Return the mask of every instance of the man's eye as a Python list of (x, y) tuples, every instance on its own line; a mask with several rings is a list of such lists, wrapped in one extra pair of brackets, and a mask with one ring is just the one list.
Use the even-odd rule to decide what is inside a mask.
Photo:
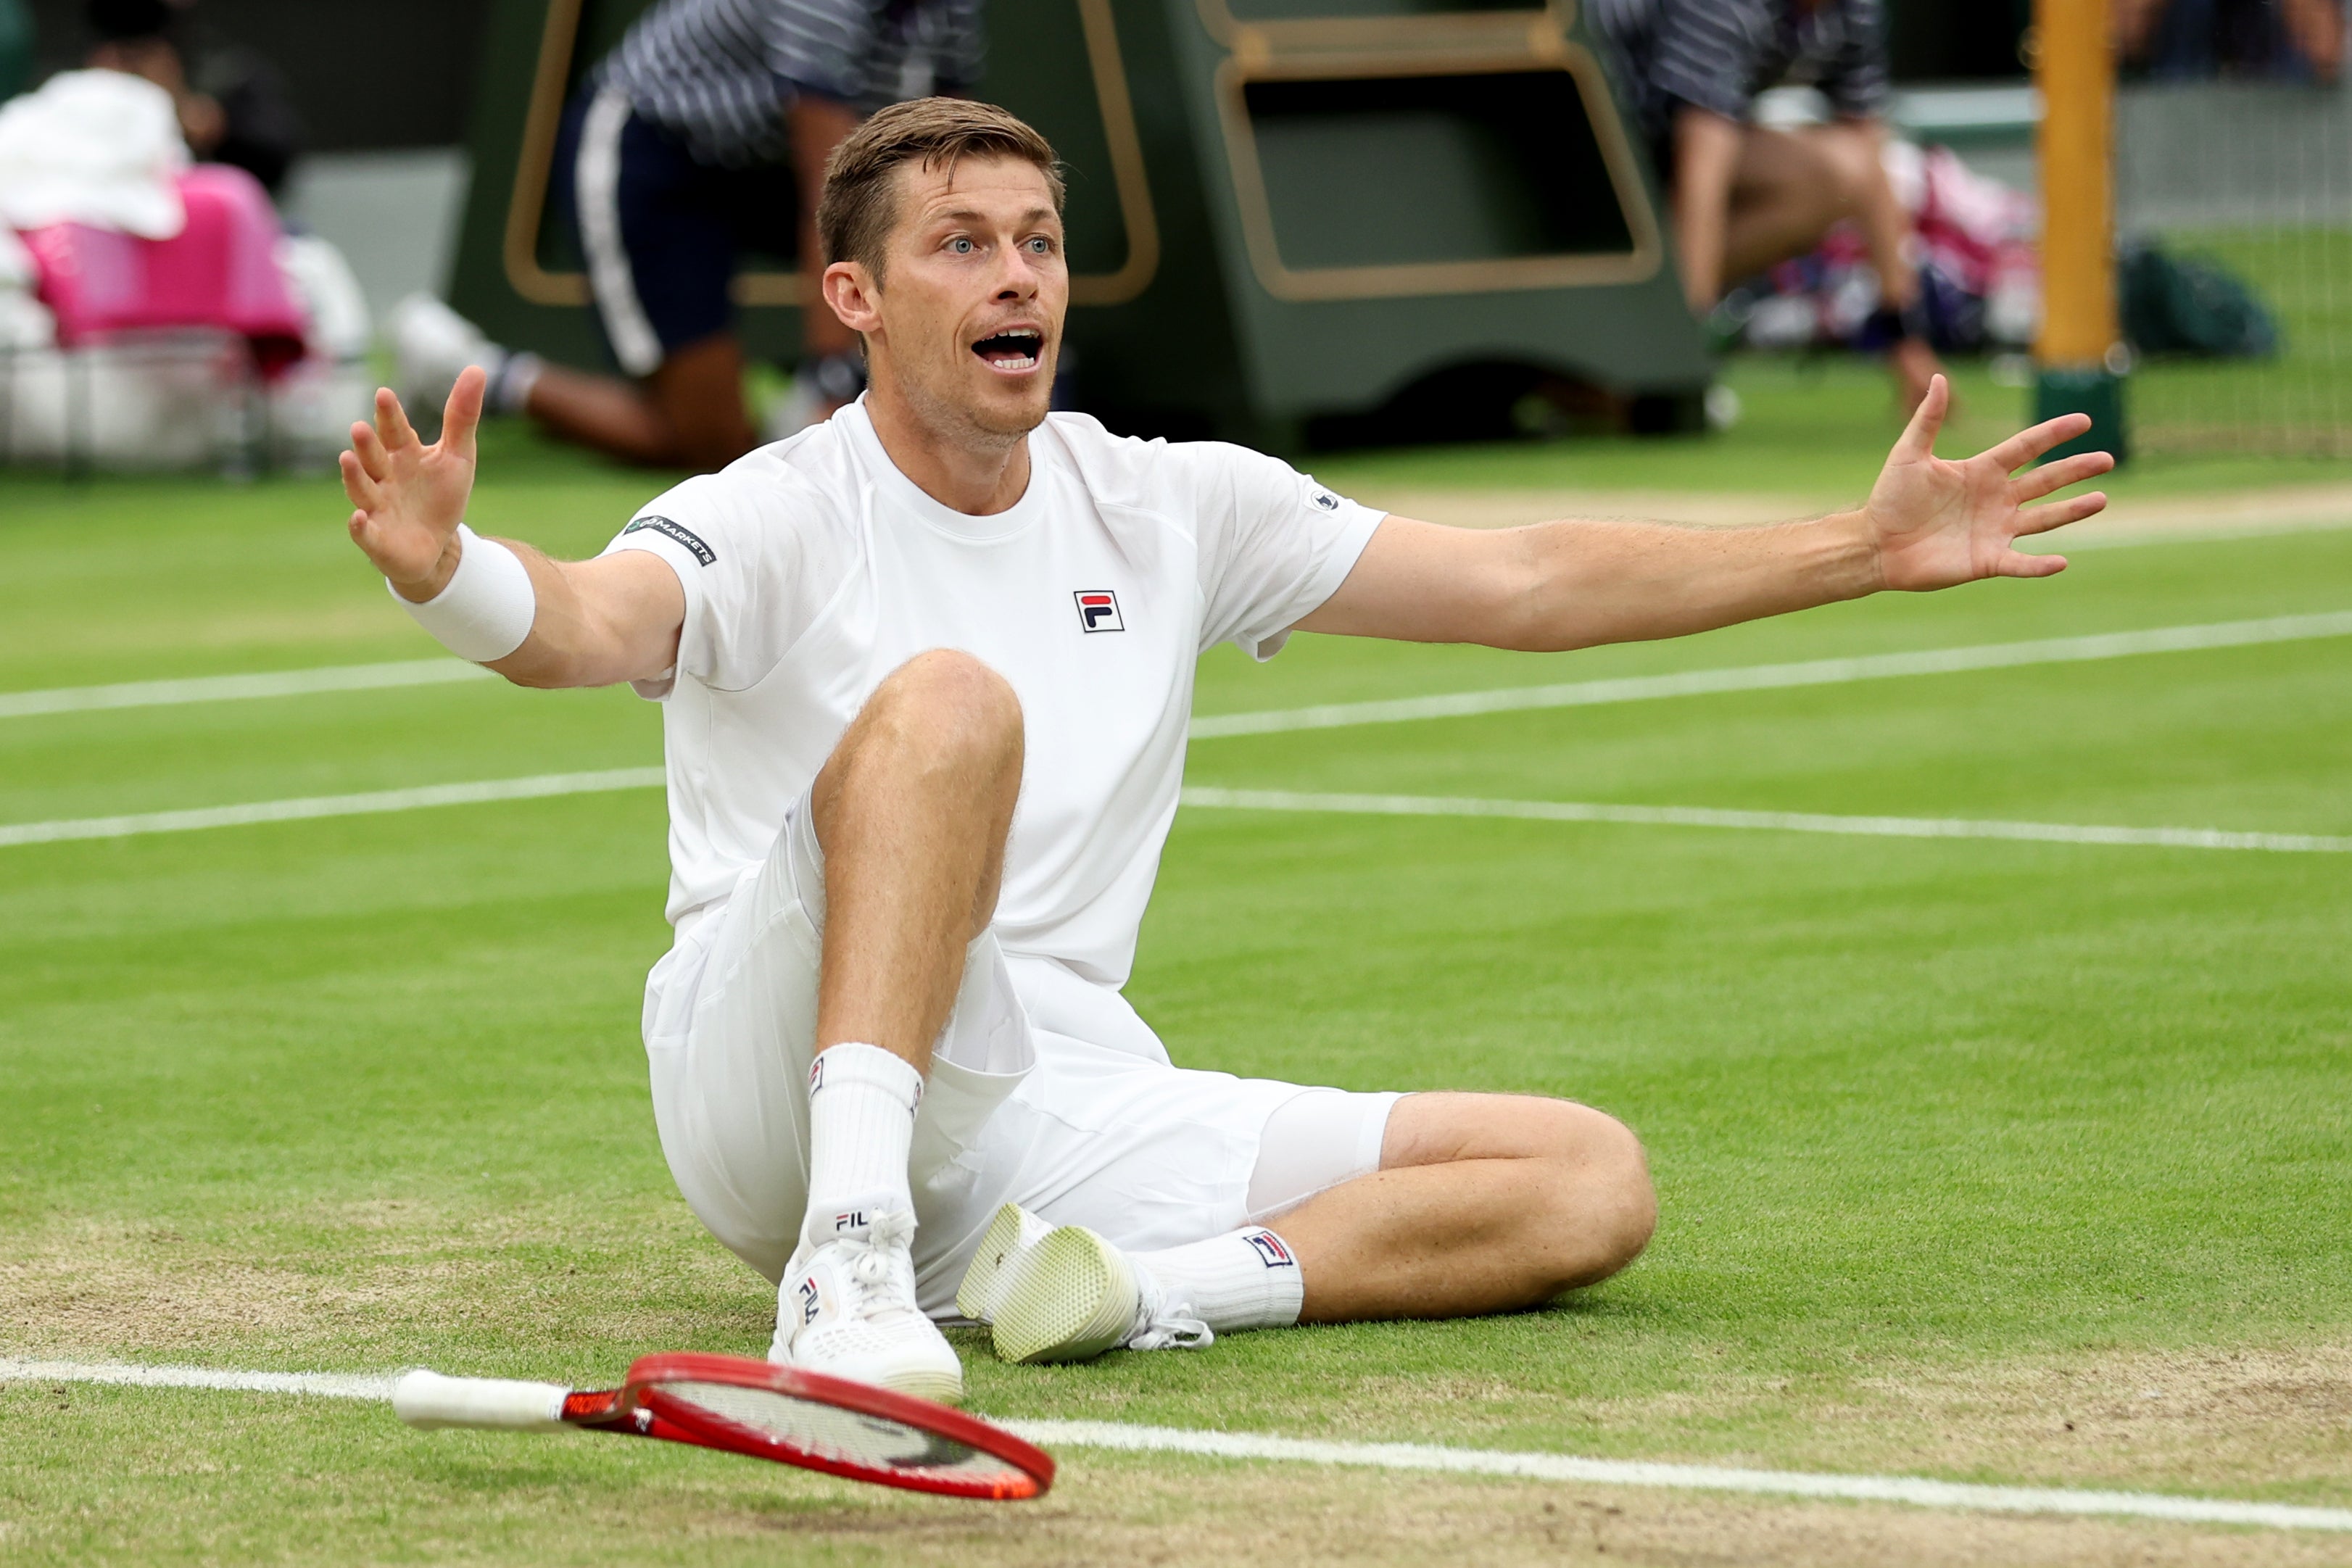
[(949, 249), (957, 254), (969, 254), (975, 248), (973, 243), (969, 237), (960, 236), (949, 241)]
[(1053, 241), (1044, 236), (1034, 236), (1028, 242), (1028, 247), (1033, 254), (1043, 256), (1051, 254), (1053, 249)]

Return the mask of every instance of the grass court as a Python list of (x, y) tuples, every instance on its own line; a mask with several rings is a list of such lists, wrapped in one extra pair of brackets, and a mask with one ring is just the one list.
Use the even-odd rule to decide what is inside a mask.
[[(1653, 1250), (1625, 1275), (1543, 1312), (1473, 1322), (1302, 1329), (1062, 1369), (1003, 1367), (963, 1336), (976, 1411), (1325, 1437), (2352, 1505), (2352, 855), (1187, 809), (1171, 839), (1129, 993), (1182, 1063), (1363, 1088), (1455, 1087), (1572, 1094), (1625, 1117), (1649, 1144), (1664, 1216)], [(0, 849), (1, 1356), (364, 1373), (403, 1366), (608, 1384), (636, 1354), (679, 1347), (760, 1354), (774, 1301), (685, 1210), (657, 1150), (636, 1030), (642, 975), (666, 946), (662, 799), (640, 790)], [(1063, 1481), (1044, 1503), (1003, 1509), (917, 1499), (660, 1445), (409, 1432), (373, 1404), (20, 1381), (0, 1384), (0, 1557), (11, 1563), (1468, 1562), (2352, 1563), (2352, 1536), (1764, 1500), (1063, 1450)], [(2336, 637), (2100, 661), (1195, 741), (1187, 782), (1222, 787), (2352, 835), (2352, 639)], [(333, 482), (63, 481), (0, 479), (0, 685), (11, 692), (432, 657), (342, 536)], [(658, 715), (624, 690), (550, 695), (488, 682), (0, 718), (0, 826), (656, 764)], [(1226, 648), (1202, 661), (1201, 715), (2352, 610), (2352, 529), (2086, 545), (2060, 579), (1864, 601), (1681, 642), (1543, 657), (1306, 639), (1262, 669)], [(1755, 365), (1738, 375), (1751, 417), (1725, 438), (1339, 455), (1315, 470), (1364, 497), (1513, 486), (1860, 497), (1894, 432), (1869, 371)], [(574, 556), (594, 550), (660, 485), (496, 434), (471, 520)], [(2144, 465), (2109, 488), (2172, 503), (2352, 478), (2352, 465), (2210, 458)], [(1972, 377), (1948, 456), (2003, 434), (2017, 396)]]

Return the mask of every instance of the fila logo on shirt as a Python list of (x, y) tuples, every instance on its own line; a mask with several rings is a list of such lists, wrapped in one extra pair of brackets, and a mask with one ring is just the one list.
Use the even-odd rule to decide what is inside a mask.
[(1258, 1229), (1244, 1236), (1247, 1242), (1259, 1255), (1267, 1269), (1296, 1268), (1295, 1260), (1278, 1236), (1269, 1230)]
[(1083, 630), (1087, 633), (1124, 632), (1123, 622), (1115, 592), (1106, 591), (1075, 591), (1074, 596)]

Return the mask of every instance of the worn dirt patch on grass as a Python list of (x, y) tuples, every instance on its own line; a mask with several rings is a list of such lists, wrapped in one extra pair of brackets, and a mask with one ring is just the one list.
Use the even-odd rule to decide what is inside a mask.
[[(2080, 1353), (1957, 1368), (1878, 1357), (1789, 1378), (1711, 1373), (1677, 1390), (1619, 1399), (1581, 1398), (1489, 1371), (1328, 1377), (1271, 1429), (1305, 1437), (1413, 1438), (1478, 1448), (1526, 1448), (1846, 1473), (1905, 1474), (2249, 1496), (2295, 1484), (2331, 1502), (2352, 1491), (2352, 1343), (2316, 1335), (2314, 1344)], [(408, 1199), (331, 1206), (303, 1218), (343, 1237), (331, 1269), (296, 1251), (243, 1251), (159, 1227), (91, 1220), (52, 1228), (0, 1261), (0, 1352), (91, 1360), (197, 1358), (228, 1366), (394, 1366), (454, 1339), (510, 1363), (522, 1349), (549, 1375), (597, 1374), (597, 1347), (685, 1345), (757, 1354), (771, 1322), (772, 1300), (755, 1280), (706, 1245), (667, 1246), (627, 1216), (453, 1214)], [(989, 1407), (1035, 1415), (1138, 1420), (1119, 1385), (994, 1367), (973, 1334), (957, 1337)], [(511, 1255), (553, 1232), (583, 1242), (583, 1262)]]
[(1916, 1414), (1916, 1462), (1947, 1471), (1998, 1462), (2001, 1454), (2046, 1453), (2071, 1479), (2138, 1484), (2164, 1476), (2195, 1476), (2212, 1487), (2302, 1481), (2345, 1483), (2352, 1475), (2352, 1344), (2109, 1354), (2078, 1363), (2001, 1367), (1972, 1372), (1931, 1372), (1864, 1380), (1864, 1389)]
[(2352, 1542), (2342, 1537), (2097, 1521), (1971, 1515), (1896, 1508), (1725, 1500), (1688, 1494), (1251, 1466), (1177, 1469), (1076, 1453), (1065, 1457), (1064, 1481), (1041, 1504), (961, 1510), (870, 1495), (770, 1515), (664, 1509), (662, 1526), (711, 1545), (751, 1530), (774, 1531), (802, 1553), (826, 1547), (849, 1557), (1034, 1568), (1119, 1562), (1174, 1565), (1268, 1562), (1360, 1564), (1453, 1563), (1507, 1565), (1569, 1563), (1880, 1568), (1882, 1564), (2131, 1565), (2315, 1564), (2352, 1563)]
[[(1580, 1412), (1607, 1432), (1654, 1435), (1655, 1456), (1808, 1469), (1991, 1478), (2039, 1484), (2237, 1493), (2284, 1483), (2321, 1483), (2335, 1500), (2352, 1493), (2352, 1344), (2322, 1343), (2310, 1345), (2098, 1353), (1957, 1369), (1916, 1366), (1807, 1378), (1728, 1379), (1710, 1388), (1590, 1406)], [(1774, 1436), (1769, 1447), (1689, 1450), (1675, 1442), (1675, 1427), (1699, 1432), (1712, 1426)]]
[[(404, 1200), (321, 1207), (314, 1221), (344, 1238), (331, 1258), (262, 1243), (241, 1250), (162, 1227), (93, 1220), (55, 1227), (0, 1258), (0, 1352), (97, 1360), (155, 1360), (181, 1354), (268, 1365), (324, 1355), (335, 1365), (372, 1353), (387, 1367), (415, 1359), (415, 1347), (457, 1330), (531, 1343), (565, 1341), (659, 1344), (691, 1343), (736, 1351), (763, 1341), (772, 1323), (772, 1298), (747, 1270), (705, 1246), (663, 1247), (662, 1228), (536, 1216), (453, 1215)], [(510, 1249), (544, 1247), (556, 1235), (583, 1260), (553, 1266), (541, 1256), (518, 1263)], [(654, 1260), (621, 1290), (613, 1277), (651, 1252)], [(662, 1283), (658, 1296), (644, 1288), (648, 1275)]]

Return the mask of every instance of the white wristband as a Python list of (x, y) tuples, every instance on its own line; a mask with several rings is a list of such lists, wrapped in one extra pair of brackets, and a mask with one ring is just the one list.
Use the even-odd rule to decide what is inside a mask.
[(454, 653), (478, 664), (502, 658), (519, 649), (530, 632), (536, 615), (535, 592), (524, 563), (511, 549), (494, 540), (482, 538), (463, 523), (458, 529), (461, 549), (458, 563), (448, 583), (433, 599), (420, 603), (404, 599), (387, 580), (387, 590), (408, 614)]

